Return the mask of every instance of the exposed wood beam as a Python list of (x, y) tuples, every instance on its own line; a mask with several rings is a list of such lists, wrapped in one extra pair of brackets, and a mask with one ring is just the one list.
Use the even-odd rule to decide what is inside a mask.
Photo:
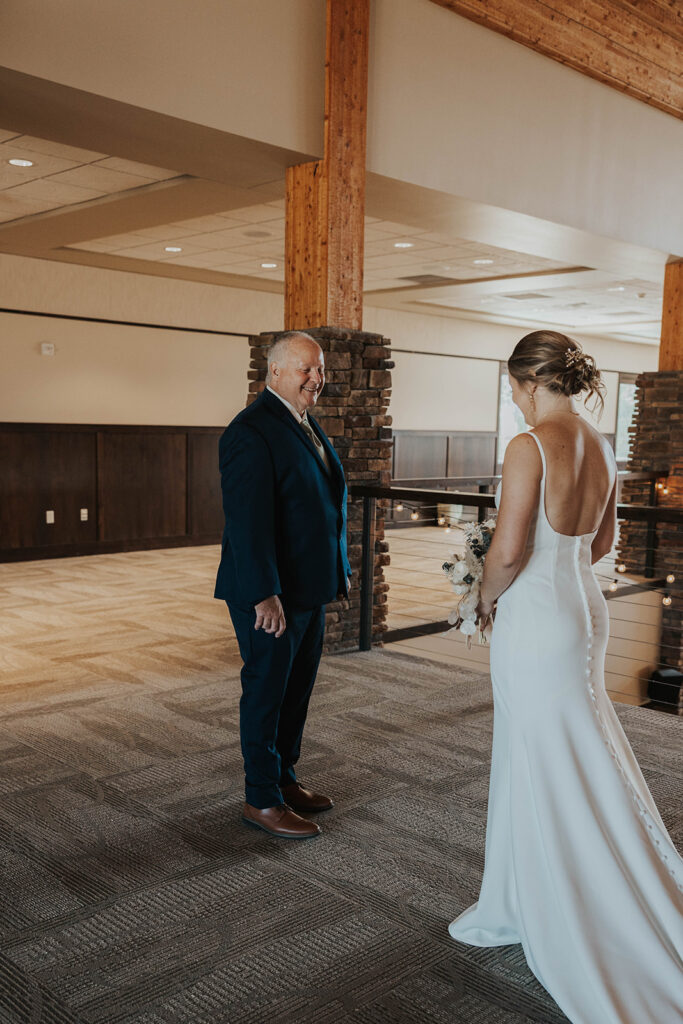
[(322, 160), (289, 168), (287, 172), (285, 299), (285, 329), (323, 326), (341, 326), (353, 329), (362, 329), (363, 256), (365, 200), (369, 0), (327, 0), (327, 21), (324, 155)]
[(661, 337), (659, 353), (659, 371), (683, 371), (683, 261), (667, 263), (665, 272)]
[(676, 0), (552, 0), (447, 0), (431, 0), (436, 4), (500, 33), (547, 56), (677, 117), (683, 118), (683, 72), (681, 64), (681, 40), (683, 36), (683, 10)]

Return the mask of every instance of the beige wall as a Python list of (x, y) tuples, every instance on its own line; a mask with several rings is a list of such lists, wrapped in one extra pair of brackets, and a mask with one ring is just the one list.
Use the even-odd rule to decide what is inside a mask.
[[(394, 347), (393, 356), (395, 363), (391, 409), (395, 429), (409, 430), (472, 430), (495, 431), (497, 427), (498, 393), (498, 364), (484, 361), (478, 357), (506, 361), (517, 341), (528, 331), (521, 327), (368, 308), (365, 313), (365, 329), (387, 334)], [(602, 370), (607, 391), (603, 416), (598, 420), (588, 415), (601, 431), (609, 433), (615, 431), (618, 371), (634, 373), (657, 369), (658, 346), (627, 343), (593, 336), (576, 336), (584, 349), (594, 357)], [(409, 354), (400, 349), (437, 354), (428, 357)], [(469, 356), (467, 360), (451, 356)]]
[[(248, 352), (247, 339), (226, 336), (0, 313), (0, 420), (16, 422), (84, 422), (186, 425), (221, 425), (245, 405)], [(280, 329), (283, 319), (282, 295), (235, 289), (0, 255), (0, 307), (37, 312), (75, 315), (200, 329), (253, 333)], [(391, 411), (396, 429), (496, 430), (498, 364), (480, 359), (505, 360), (524, 330), (517, 327), (368, 308), (365, 315), (366, 329), (389, 337), (396, 349)], [(616, 342), (601, 338), (582, 338), (585, 347), (605, 370), (635, 372), (656, 368), (657, 347)], [(600, 429), (613, 431), (617, 373), (607, 374), (610, 390), (608, 408)], [(55, 344), (55, 356), (40, 356), (41, 342)], [(401, 349), (417, 350), (423, 356), (404, 353)]]
[(60, 0), (55, 4), (40, 0), (3, 0), (0, 39), (0, 64), (37, 77), (242, 136), (317, 155), (322, 150), (323, 112), (325, 5), (318, 0), (149, 0)]
[[(225, 425), (245, 404), (249, 351), (247, 339), (105, 324), (0, 314), (0, 349), (4, 368), (0, 378), (0, 416), (4, 421), (25, 422), (182, 425)], [(49, 340), (56, 347), (54, 356), (40, 355), (41, 341)]]
[(683, 133), (678, 120), (426, 0), (375, 0), (371, 40), (368, 165), (373, 172), (605, 236), (683, 256), (683, 205), (680, 201), (680, 169), (683, 164)]

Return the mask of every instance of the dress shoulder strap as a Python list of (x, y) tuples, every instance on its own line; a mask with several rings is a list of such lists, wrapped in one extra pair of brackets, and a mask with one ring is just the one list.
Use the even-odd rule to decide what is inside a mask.
[(545, 477), (547, 468), (545, 454), (542, 444), (539, 437), (532, 431), (528, 431), (529, 436), (533, 438), (537, 445), (538, 446), (541, 458), (543, 470), (543, 476)]

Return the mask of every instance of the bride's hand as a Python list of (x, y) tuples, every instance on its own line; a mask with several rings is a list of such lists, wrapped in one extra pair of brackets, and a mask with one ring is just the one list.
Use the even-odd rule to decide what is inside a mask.
[(492, 625), (495, 617), (495, 603), (488, 604), (490, 603), (479, 600), (476, 611), (477, 620), (480, 630), (484, 630), (489, 623)]

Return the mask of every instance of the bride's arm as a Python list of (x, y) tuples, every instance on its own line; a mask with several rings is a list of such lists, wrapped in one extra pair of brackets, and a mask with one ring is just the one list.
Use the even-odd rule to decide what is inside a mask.
[(520, 434), (511, 441), (507, 448), (503, 468), (501, 501), (496, 527), (491, 545), (486, 557), (482, 582), (479, 612), (482, 617), (490, 615), (495, 602), (513, 581), (522, 563), (526, 549), (530, 524), (538, 503), (542, 466), (539, 450), (534, 440), (526, 434)]
[(591, 546), (591, 563), (594, 564), (610, 552), (614, 543), (616, 532), (616, 499), (617, 483), (616, 478), (600, 526)]

